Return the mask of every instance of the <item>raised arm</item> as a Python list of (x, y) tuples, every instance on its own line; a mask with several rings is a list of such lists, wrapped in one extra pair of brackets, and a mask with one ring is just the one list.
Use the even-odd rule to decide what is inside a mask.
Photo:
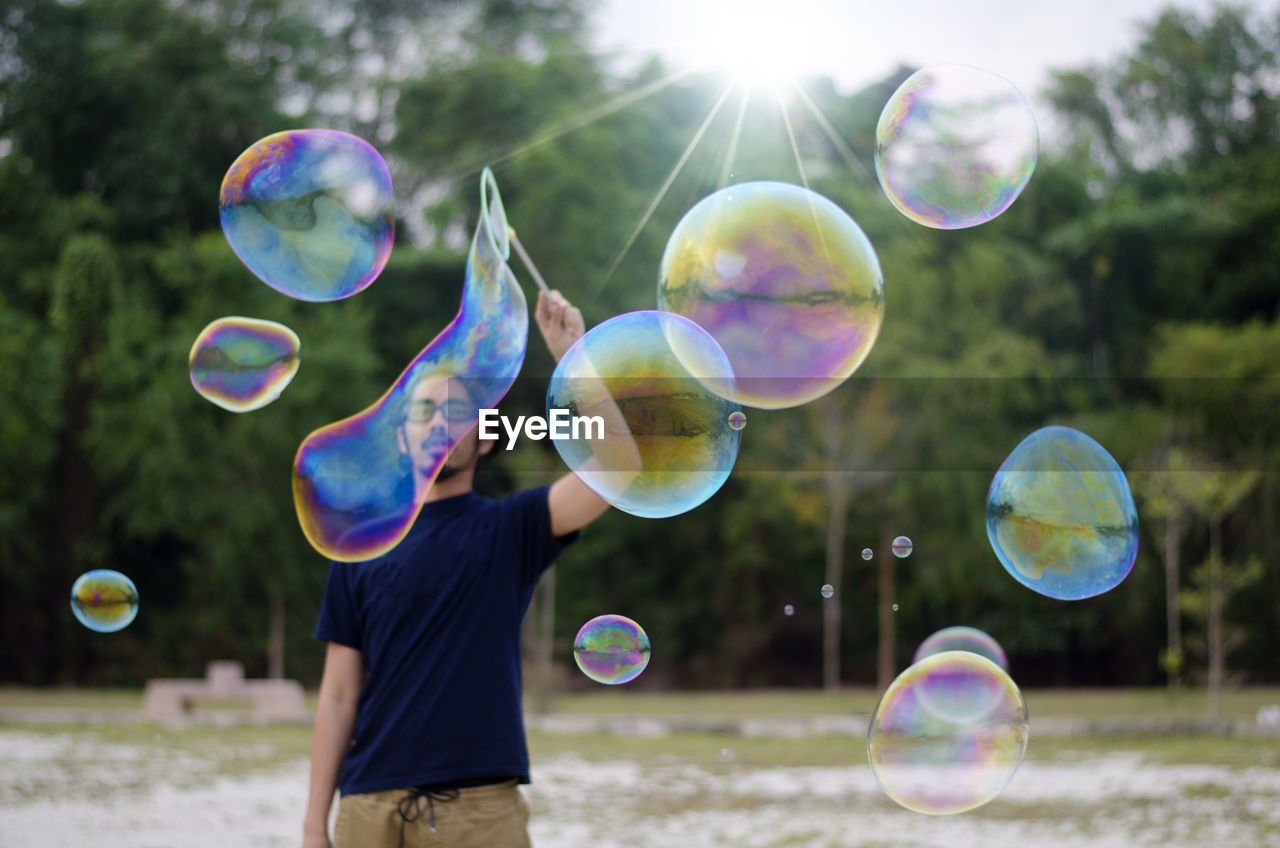
[(309, 797), (303, 824), (303, 848), (331, 848), (328, 832), (328, 818), (340, 771), (342, 757), (350, 743), (355, 720), (359, 694), (364, 681), (365, 671), (361, 652), (330, 641), (327, 651), (316, 711), (312, 740)]

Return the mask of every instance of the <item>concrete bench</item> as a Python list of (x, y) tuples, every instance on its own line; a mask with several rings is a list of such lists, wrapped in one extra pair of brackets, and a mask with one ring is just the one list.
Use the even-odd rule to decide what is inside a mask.
[(297, 680), (275, 679), (244, 680), (243, 664), (235, 661), (215, 661), (207, 664), (205, 679), (157, 679), (148, 681), (145, 688), (142, 714), (145, 719), (161, 721), (190, 717), (198, 702), (223, 700), (250, 701), (255, 717), (270, 721), (293, 722), (309, 722), (311, 717), (305, 706), (302, 686)]

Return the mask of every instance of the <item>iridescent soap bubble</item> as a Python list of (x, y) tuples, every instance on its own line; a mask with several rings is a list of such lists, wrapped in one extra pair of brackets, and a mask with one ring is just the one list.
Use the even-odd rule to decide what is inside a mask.
[(650, 656), (650, 643), (647, 635), (637, 622), (622, 615), (606, 614), (592, 619), (581, 627), (574, 641), (574, 657), (578, 666), (586, 676), (596, 682), (613, 685), (626, 683), (636, 678), (647, 666)]
[(790, 604), (786, 604), (783, 609), (784, 615), (789, 616), (793, 616), (795, 611), (794, 606)]
[(861, 556), (864, 561), (868, 561), (872, 559), (874, 554), (871, 548), (864, 548), (861, 553)]
[(834, 593), (834, 589), (832, 585), (828, 584), (824, 584), (820, 590), (821, 597), (828, 599), (833, 597)]
[(487, 168), (480, 179), (481, 214), (469, 253), (460, 308), (453, 321), (415, 357), (378, 401), (355, 415), (316, 430), (306, 437), (294, 458), (293, 485), (295, 506), (303, 532), (316, 550), (329, 559), (341, 561), (367, 560), (391, 550), (407, 534), (450, 451), (475, 428), (480, 408), (494, 408), (513, 383), (525, 356), (529, 326), (527, 300), (506, 263), (508, 226), (492, 173)]
[(894, 555), (899, 558), (906, 558), (913, 552), (913, 544), (910, 538), (903, 536), (899, 536), (894, 538), (891, 544), (891, 550)]
[(370, 285), (382, 270), (391, 252), (394, 232), (395, 202), (388, 167), (374, 148), (354, 135), (327, 129), (300, 129), (271, 134), (249, 147), (231, 164), (220, 190), (220, 213), (223, 230), (234, 251), (251, 271), (270, 286), (288, 296), (307, 301), (330, 301), (352, 296)]
[(900, 805), (917, 812), (939, 815), (966, 812), (991, 801), (1010, 781), (1024, 756), (1029, 734), (1027, 706), (1017, 686), (999, 666), (978, 654), (965, 651), (948, 651), (929, 656), (905, 670), (889, 685), (872, 715), (868, 733), (868, 755), (875, 776), (886, 793)]
[(711, 336), (694, 323), (678, 315), (649, 310), (622, 314), (595, 326), (569, 348), (555, 368), (546, 393), (549, 419), (558, 409), (585, 423), (581, 430), (566, 428), (571, 437), (552, 441), (567, 466), (594, 491), (618, 509), (641, 517), (660, 518), (683, 513), (703, 503), (723, 485), (736, 461), (741, 434), (726, 424), (737, 405), (723, 398), (732, 392), (733, 376), (727, 357)]
[(741, 431), (746, 425), (747, 421), (745, 413), (739, 410), (736, 410), (728, 416), (728, 424), (731, 429)]
[(99, 632), (114, 632), (122, 629), (131, 623), (136, 616), (139, 603), (138, 592), (133, 582), (122, 573), (108, 569), (95, 569), (81, 575), (73, 584), (70, 601), (72, 610), (78, 620), (89, 629)]
[(1005, 211), (1018, 197), (1033, 174), (1038, 154), (1039, 132), (1029, 104), (1012, 83), (992, 73), (964, 65), (944, 64), (921, 69), (903, 82), (884, 107), (877, 126), (874, 162), (884, 193), (897, 209), (915, 222), (939, 229), (966, 228), (989, 221)]
[(658, 308), (682, 314), (707, 330), (727, 353), (737, 379), (735, 399), (747, 406), (776, 409), (797, 406), (826, 394), (850, 376), (868, 354), (878, 334), (884, 315), (884, 284), (879, 262), (869, 240), (852, 218), (830, 200), (802, 187), (779, 182), (749, 182), (717, 191), (694, 206), (673, 229), (660, 264)]
[(913, 662), (919, 662), (929, 656), (946, 651), (968, 651), (985, 657), (998, 665), (1003, 669), (1008, 670), (1007, 658), (1003, 649), (995, 639), (980, 629), (968, 626), (950, 626), (937, 631), (925, 639), (919, 646), (914, 655)]
[(189, 355), (189, 373), (192, 384), (198, 393), (216, 405), (233, 412), (245, 412), (261, 408), (276, 399), (296, 374), (300, 361), (300, 340), (293, 330), (277, 322), (236, 316), (219, 318), (206, 326), (196, 338)]
[(991, 483), (986, 502), (986, 531), (995, 553), (1008, 572), (1022, 584), (1054, 599), (1075, 600), (1100, 594), (1117, 586), (1132, 570), (1138, 547), (1138, 521), (1135, 503), (1123, 471), (1107, 451), (1089, 436), (1068, 427), (1053, 426), (1040, 429), (1026, 437), (1004, 461)]

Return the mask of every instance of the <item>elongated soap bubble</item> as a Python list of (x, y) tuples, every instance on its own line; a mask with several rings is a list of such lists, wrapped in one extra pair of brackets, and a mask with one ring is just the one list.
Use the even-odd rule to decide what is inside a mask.
[(235, 316), (216, 319), (203, 329), (194, 342), (189, 357), (189, 374), (193, 386), (199, 394), (218, 406), (233, 412), (245, 412), (259, 409), (275, 400), (294, 377), (300, 365), (300, 340), (290, 327), (271, 321)]
[(574, 641), (574, 657), (577, 664), (586, 676), (597, 682), (612, 685), (623, 684), (635, 679), (647, 666), (650, 656), (650, 644), (648, 636), (638, 623), (627, 617), (615, 614), (607, 614), (593, 618), (581, 627)]
[(888, 687), (871, 716), (868, 734), (868, 756), (876, 778), (889, 797), (907, 809), (933, 815), (960, 813), (977, 808), (995, 798), (1011, 780), (1024, 756), (1029, 735), (1028, 712), (1020, 690), (1001, 668), (986, 657), (966, 651), (947, 651), (928, 656), (902, 672)]
[(381, 555), (394, 547), (407, 533), (451, 450), (475, 428), (480, 408), (494, 408), (511, 386), (523, 363), (528, 337), (528, 310), (524, 295), (506, 262), (507, 221), (492, 173), (486, 168), (481, 178), (481, 215), (469, 252), (461, 304), (456, 317), (409, 364), (379, 400), (361, 412), (312, 432), (301, 444), (294, 460), (293, 487), (295, 506), (304, 535), (321, 554), (335, 561), (359, 561)]
[(829, 199), (799, 186), (778, 182), (748, 182), (719, 190), (696, 204), (674, 228), (662, 257), (658, 290), (658, 308), (682, 314), (704, 328), (725, 350), (737, 379), (735, 400), (744, 405), (771, 409), (793, 407), (825, 395), (849, 377), (867, 356), (879, 332), (884, 313), (884, 284), (879, 262), (869, 240), (854, 220)]
[(913, 221), (937, 229), (957, 229), (983, 224), (1004, 212), (1026, 187), (1037, 162), (1039, 137), (1036, 123), (1028, 102), (1011, 82), (997, 75), (967, 65), (945, 64), (922, 68), (903, 82), (883, 108), (876, 130), (875, 166), (883, 191), (896, 208)]
[(1099, 443), (1083, 433), (1067, 427), (1053, 426), (1040, 429), (1026, 437), (1003, 462), (992, 482), (986, 500), (986, 529), (992, 548), (1007, 571), (1022, 584), (1054, 599), (1073, 600), (1096, 596), (1117, 586), (1131, 571), (1138, 549), (1138, 521), (1136, 508), (1126, 477), (1114, 459)]
[(689, 511), (711, 497), (729, 476), (738, 454), (740, 434), (728, 421), (738, 407), (723, 396), (732, 393), (733, 376), (728, 358), (708, 333), (680, 315), (649, 310), (618, 315), (592, 328), (566, 352), (553, 373), (547, 392), (548, 419), (564, 414), (576, 419), (580, 426), (564, 427), (569, 437), (552, 441), (565, 463), (587, 485), (616, 508), (640, 517), (663, 518)]
[(374, 148), (362, 139), (343, 132), (324, 129), (300, 129), (271, 134), (246, 149), (230, 166), (220, 190), (220, 218), (227, 240), (245, 265), (257, 276), (279, 292), (304, 301), (331, 301), (349, 297), (366, 288), (380, 274), (391, 252), (394, 234), (395, 203), (388, 166)]
[(73, 584), (70, 601), (73, 613), (83, 625), (97, 632), (114, 632), (122, 629), (131, 623), (137, 614), (140, 599), (135, 585), (128, 577), (118, 571), (107, 569), (95, 569), (81, 575)]
[(925, 639), (918, 647), (914, 655), (913, 662), (919, 662), (925, 658), (934, 654), (952, 650), (969, 651), (985, 657), (1007, 671), (1008, 663), (1004, 650), (994, 638), (980, 629), (968, 626), (950, 626), (937, 631)]

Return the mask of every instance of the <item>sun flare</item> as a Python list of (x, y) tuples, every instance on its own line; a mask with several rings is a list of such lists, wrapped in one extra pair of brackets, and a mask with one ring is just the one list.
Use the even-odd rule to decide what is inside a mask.
[(810, 59), (810, 47), (817, 24), (811, 4), (802, 1), (781, 4), (775, 0), (704, 0), (697, 8), (697, 29), (704, 42), (708, 60), (712, 65), (723, 69), (736, 84), (749, 88), (758, 87), (784, 88), (797, 81), (804, 72)]

